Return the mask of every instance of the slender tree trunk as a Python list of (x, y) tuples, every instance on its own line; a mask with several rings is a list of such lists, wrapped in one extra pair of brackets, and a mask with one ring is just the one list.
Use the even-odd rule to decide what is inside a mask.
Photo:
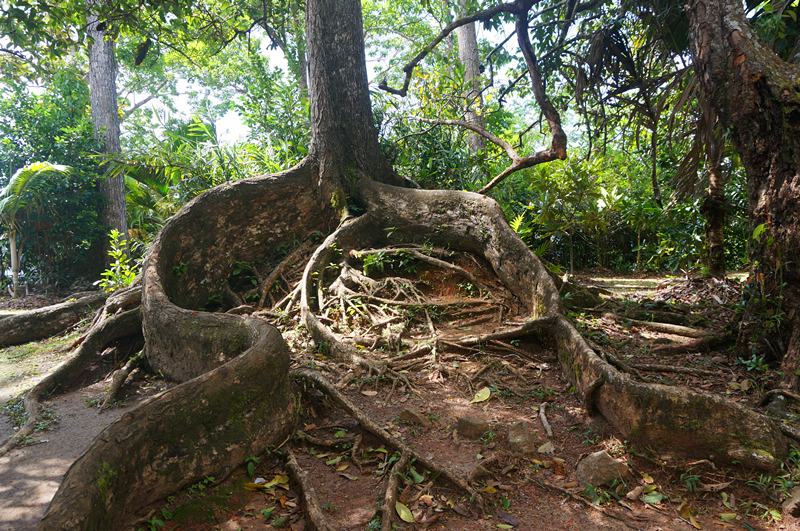
[(800, 76), (800, 67), (782, 61), (756, 36), (747, 19), (740, 0), (687, 0), (686, 9), (689, 19), (694, 62), (704, 90), (724, 124), (733, 127), (733, 140), (746, 169), (751, 234), (759, 234), (750, 243), (753, 279), (753, 287), (740, 330), (740, 345), (747, 348), (747, 352), (773, 359), (782, 357), (783, 387), (797, 389), (800, 378), (800, 316), (794, 311), (800, 301), (800, 274), (796, 264), (800, 263), (800, 162), (800, 100), (797, 93), (797, 81)]
[(651, 181), (654, 199), (659, 208), (663, 208), (660, 187), (657, 177), (658, 174), (657, 169), (657, 147), (658, 149), (657, 140), (657, 122), (654, 122), (651, 138)]
[[(476, 35), (475, 22), (460, 27), (456, 30), (459, 58), (465, 69), (464, 81), (465, 79), (466, 90), (464, 95), (466, 104), (465, 120), (480, 127), (485, 128), (485, 121), (482, 115), (483, 102), (481, 93), (480, 64), (480, 59)], [(471, 132), (467, 132), (467, 142), (473, 152), (483, 151), (486, 147), (486, 141), (484, 137)], [(460, 0), (462, 16), (466, 13), (467, 0)]]
[(724, 237), (726, 211), (724, 206), (724, 179), (721, 167), (721, 162), (724, 144), (724, 140), (714, 135), (706, 144), (706, 150), (709, 163), (709, 180), (708, 193), (701, 208), (701, 212), (706, 218), (707, 267), (710, 275), (719, 278), (724, 278), (726, 273)]
[[(107, 22), (97, 16), (97, 0), (86, 0), (87, 15), (87, 33), (90, 38), (89, 51), (89, 78), (91, 109), (91, 114), (96, 133), (103, 142), (106, 154), (119, 153), (121, 149), (120, 142), (120, 125), (116, 86), (116, 67), (114, 55), (114, 41), (107, 38)], [(104, 201), (100, 208), (99, 217), (101, 223), (120, 232), (127, 242), (128, 235), (124, 183), (122, 176), (104, 178), (99, 185)], [(111, 248), (107, 238), (104, 245), (106, 251)], [(105, 252), (106, 261), (111, 260)]]
[(16, 235), (16, 230), (10, 230), (8, 234), (11, 259), (12, 282), (13, 296), (16, 299), (19, 295), (19, 281), (18, 276), (20, 264), (19, 255), (17, 248)]

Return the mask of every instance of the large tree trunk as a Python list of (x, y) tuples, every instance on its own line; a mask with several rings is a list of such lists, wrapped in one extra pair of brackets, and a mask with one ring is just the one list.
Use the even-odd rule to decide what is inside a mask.
[[(97, 134), (104, 144), (104, 152), (108, 154), (119, 153), (121, 149), (120, 142), (120, 125), (116, 87), (116, 66), (114, 54), (114, 41), (107, 38), (107, 22), (98, 18), (98, 0), (86, 0), (87, 15), (87, 33), (91, 40), (89, 47), (89, 82), (92, 120)], [(108, 176), (100, 182), (99, 187), (104, 200), (99, 213), (99, 219), (102, 224), (119, 231), (127, 241), (128, 235), (124, 183), (122, 175), (112, 177)], [(106, 237), (104, 245), (106, 252), (110, 247)], [(111, 260), (105, 252), (106, 262)]]
[(381, 153), (372, 113), (368, 89), (361, 10), (359, 0), (309, 0), (306, 4), (306, 22), (312, 138), (311, 156), (319, 165), (319, 184), (325, 198), (329, 198), (330, 206), (340, 216), (346, 206), (350, 189), (350, 183), (359, 173), (378, 181), (401, 185), (406, 182), (396, 174)]
[(749, 24), (740, 0), (688, 0), (687, 4), (694, 60), (704, 90), (724, 123), (734, 128), (733, 140), (746, 168), (751, 235), (750, 251), (753, 268), (753, 287), (742, 326), (741, 341), (750, 352), (782, 359), (783, 386), (797, 390), (800, 379), (800, 317), (794, 310), (800, 301), (800, 276), (796, 264), (800, 263), (800, 215), (798, 199), (800, 192), (800, 102), (797, 91), (800, 67), (783, 62), (756, 35)]

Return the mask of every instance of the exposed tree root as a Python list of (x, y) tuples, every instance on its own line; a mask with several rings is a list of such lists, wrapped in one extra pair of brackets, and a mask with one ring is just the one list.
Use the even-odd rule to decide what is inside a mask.
[(705, 338), (710, 336), (712, 332), (674, 324), (654, 321), (644, 321), (632, 319), (612, 313), (605, 313), (603, 316), (617, 322), (626, 323), (630, 323), (636, 326), (647, 328), (654, 331), (664, 333), (686, 337), (695, 338)]
[(25, 343), (52, 336), (63, 332), (73, 327), (85, 317), (103, 305), (108, 297), (108, 293), (96, 292), (84, 296), (78, 299), (71, 299), (58, 304), (23, 313), (0, 318), (0, 347)]
[(144, 357), (143, 353), (140, 353), (129, 359), (125, 365), (120, 369), (114, 372), (112, 377), (112, 381), (106, 394), (106, 397), (100, 407), (98, 413), (100, 413), (107, 408), (116, 398), (123, 384), (134, 369), (143, 361)]
[(447, 480), (471, 497), (478, 506), (482, 513), (484, 509), (484, 501), (481, 495), (465, 481), (448, 468), (440, 465), (424, 456), (374, 423), (368, 416), (363, 413), (328, 381), (321, 373), (309, 369), (301, 368), (294, 371), (292, 376), (307, 379), (316, 387), (327, 394), (349, 414), (358, 421), (363, 428), (407, 456), (417, 462), (428, 471), (440, 473), (441, 477)]
[(28, 418), (24, 425), (0, 448), (0, 456), (4, 455), (13, 448), (22, 440), (34, 432), (36, 426), (41, 420), (39, 409), (41, 397), (54, 391), (58, 386), (67, 385), (79, 377), (88, 365), (99, 358), (105, 346), (111, 342), (138, 333), (141, 329), (141, 309), (137, 308), (109, 316), (90, 330), (83, 342), (73, 354), (53, 372), (43, 379), (26, 394), (24, 400), (24, 407)]
[(404, 452), (401, 456), (399, 460), (394, 463), (388, 473), (389, 477), (386, 489), (384, 495), (384, 502), (381, 511), (381, 531), (391, 531), (393, 527), (396, 503), (398, 500), (398, 490), (403, 472), (409, 464), (410, 458), (408, 454)]
[(311, 482), (307, 475), (299, 465), (294, 454), (291, 449), (287, 449), (288, 458), (286, 463), (289, 471), (296, 483), (300, 485), (301, 491), (305, 501), (307, 517), (310, 521), (312, 528), (318, 531), (334, 531), (334, 528), (329, 525), (325, 516), (324, 511), (321, 505)]
[(688, 374), (696, 376), (715, 376), (719, 373), (715, 371), (700, 369), (689, 367), (684, 367), (671, 365), (653, 364), (642, 364), (636, 363), (630, 366), (638, 370), (657, 372), (677, 373), (682, 374)]
[(692, 341), (671, 345), (660, 345), (653, 348), (651, 352), (658, 355), (673, 355), (698, 352), (708, 352), (719, 349), (734, 342), (736, 338), (735, 334), (725, 331), (725, 332), (713, 334), (709, 336)]
[(307, 239), (282, 260), (273, 270), (262, 284), (260, 294), (258, 309), (264, 308), (266, 302), (274, 285), (288, 269), (296, 265), (299, 260), (310, 250), (313, 244), (311, 240)]

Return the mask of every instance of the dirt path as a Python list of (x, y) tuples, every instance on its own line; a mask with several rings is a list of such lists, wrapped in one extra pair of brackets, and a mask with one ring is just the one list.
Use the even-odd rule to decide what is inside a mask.
[(138, 402), (131, 401), (126, 407), (109, 410), (98, 416), (97, 409), (86, 405), (86, 394), (95, 395), (103, 391), (104, 383), (100, 382), (91, 386), (56, 397), (51, 404), (59, 422), (45, 430), (36, 433), (32, 444), (12, 451), (0, 459), (0, 531), (31, 531), (35, 529), (68, 468), (100, 431), (126, 411), (133, 408)]

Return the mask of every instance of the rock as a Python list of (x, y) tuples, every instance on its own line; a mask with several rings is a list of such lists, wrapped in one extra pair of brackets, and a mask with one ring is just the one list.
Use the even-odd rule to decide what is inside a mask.
[(530, 429), (525, 421), (519, 421), (510, 428), (508, 436), (508, 441), (511, 451), (524, 454), (528, 454), (536, 452), (537, 445), (535, 435)]
[(596, 486), (604, 484), (610, 486), (615, 478), (620, 478), (628, 474), (628, 466), (624, 463), (614, 459), (605, 451), (598, 451), (586, 457), (578, 464), (576, 472), (577, 479), (582, 485), (589, 484)]
[(800, 485), (792, 489), (790, 496), (787, 500), (783, 502), (782, 507), (785, 514), (789, 514), (796, 517), (800, 515)]
[(458, 420), (458, 435), (463, 438), (470, 439), (477, 439), (484, 435), (487, 432), (491, 430), (491, 425), (486, 421), (482, 419), (474, 417), (460, 417)]
[(406, 409), (400, 413), (400, 420), (403, 421), (422, 426), (426, 428), (432, 426), (432, 421), (427, 417), (423, 415), (419, 412), (415, 410), (411, 409)]

